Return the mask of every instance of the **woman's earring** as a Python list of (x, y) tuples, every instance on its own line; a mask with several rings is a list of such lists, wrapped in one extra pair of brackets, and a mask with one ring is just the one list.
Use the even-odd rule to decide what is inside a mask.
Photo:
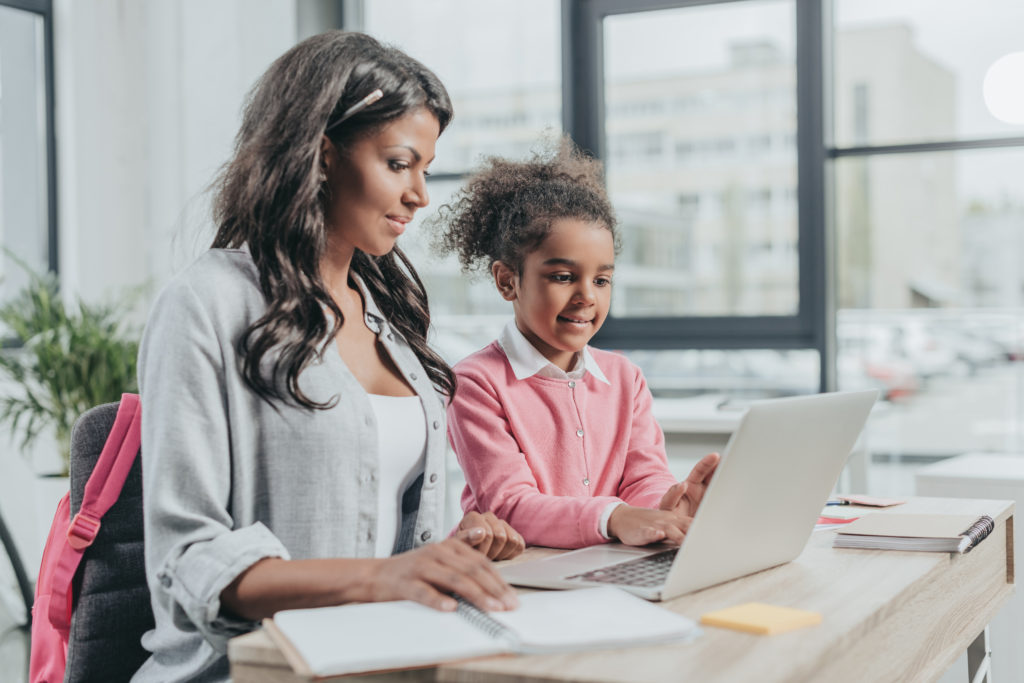
[(327, 177), (326, 170), (322, 167), (321, 166), (319, 173), (319, 181), (322, 185), (323, 184), (327, 182)]

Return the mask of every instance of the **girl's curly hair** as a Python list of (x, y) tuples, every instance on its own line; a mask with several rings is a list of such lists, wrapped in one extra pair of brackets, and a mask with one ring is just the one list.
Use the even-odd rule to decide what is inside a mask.
[(440, 254), (457, 253), (463, 272), (489, 272), (493, 262), (500, 261), (521, 274), (525, 256), (538, 247), (548, 235), (555, 219), (570, 218), (599, 223), (611, 232), (617, 253), (619, 246), (615, 215), (603, 183), (601, 162), (581, 152), (566, 135), (555, 144), (549, 144), (526, 161), (511, 161), (491, 156), (447, 205), (443, 205), (430, 224), (435, 233), (434, 247)]

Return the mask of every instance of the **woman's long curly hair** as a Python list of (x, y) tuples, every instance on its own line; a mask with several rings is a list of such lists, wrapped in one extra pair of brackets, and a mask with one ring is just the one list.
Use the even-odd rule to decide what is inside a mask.
[[(443, 131), (454, 115), (449, 97), (440, 80), (419, 61), (362, 33), (331, 31), (304, 40), (275, 61), (250, 92), (232, 156), (215, 183), (214, 219), (218, 227), (212, 248), (237, 248), (246, 243), (259, 274), (259, 284), (267, 302), (267, 312), (250, 326), (237, 342), (245, 383), (264, 400), (292, 401), (309, 409), (328, 409), (337, 403), (337, 396), (321, 404), (302, 392), (298, 380), (303, 370), (330, 347), (344, 319), (321, 277), (320, 266), (326, 247), (325, 196), (321, 188), (321, 142), (324, 131), (342, 154), (354, 141), (421, 107), (433, 113)], [(425, 288), (406, 256), (397, 247), (379, 258), (356, 250), (350, 270), (361, 278), (391, 326), (407, 340), (435, 386), (450, 397), (456, 390), (453, 371), (426, 343), (430, 315)], [(384, 97), (335, 127), (344, 112), (378, 88)], [(270, 374), (260, 370), (268, 355), (273, 355)]]
[(489, 273), (493, 262), (500, 261), (521, 275), (525, 256), (540, 246), (549, 234), (555, 220), (569, 218), (599, 223), (611, 232), (617, 253), (619, 248), (616, 218), (603, 183), (602, 165), (599, 161), (582, 153), (567, 136), (550, 142), (526, 161), (512, 161), (496, 157), (486, 159), (481, 169), (473, 174), (463, 188), (430, 220), (434, 250), (442, 254), (456, 253), (464, 272)]

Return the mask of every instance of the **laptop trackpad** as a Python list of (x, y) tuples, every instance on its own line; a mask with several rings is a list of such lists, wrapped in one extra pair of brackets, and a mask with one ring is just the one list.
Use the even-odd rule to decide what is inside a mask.
[(509, 578), (513, 577), (542, 576), (553, 578), (575, 575), (589, 570), (651, 554), (650, 550), (634, 549), (618, 546), (594, 546), (547, 558), (515, 564), (502, 568), (502, 574)]

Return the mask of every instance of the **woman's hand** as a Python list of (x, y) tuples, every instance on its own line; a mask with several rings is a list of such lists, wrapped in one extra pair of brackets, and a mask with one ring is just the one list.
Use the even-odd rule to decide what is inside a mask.
[(607, 527), (609, 535), (628, 545), (639, 546), (664, 541), (677, 545), (681, 543), (692, 521), (691, 517), (684, 517), (672, 511), (658, 510), (631, 506), (623, 504), (616, 507), (609, 518)]
[(456, 537), (437, 542), (383, 560), (369, 578), (369, 601), (382, 601), (408, 599), (442, 611), (455, 611), (457, 604), (451, 593), (456, 593), (482, 609), (493, 611), (513, 610), (518, 604), (515, 590), (502, 579), (487, 556)]
[(455, 537), (475, 548), (492, 560), (505, 560), (516, 556), (524, 550), (525, 542), (522, 536), (506, 522), (498, 518), (491, 512), (484, 513), (474, 512), (468, 512), (458, 526)]
[(712, 453), (703, 457), (694, 467), (686, 479), (670, 487), (663, 496), (659, 505), (659, 510), (674, 511), (678, 516), (692, 518), (695, 514), (718, 465), (720, 458), (719, 453)]

